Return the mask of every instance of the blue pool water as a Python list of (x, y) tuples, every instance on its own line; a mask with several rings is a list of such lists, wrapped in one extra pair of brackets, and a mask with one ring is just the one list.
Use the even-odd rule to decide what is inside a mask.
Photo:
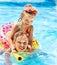
[[(22, 62), (18, 62), (13, 59), (11, 59), (12, 63), (12, 65), (57, 65), (57, 6), (47, 6), (49, 5), (45, 6), (40, 5), (42, 6), (39, 5), (39, 7), (36, 2), (36, 4), (34, 3), (35, 4), (31, 4), (35, 6), (38, 11), (39, 12), (35, 18), (34, 23), (33, 21), (34, 31), (34, 36), (38, 41), (40, 45), (40, 49), (42, 50), (38, 50), (34, 52), (32, 56), (28, 58), (24, 61)], [(18, 7), (15, 2), (15, 5), (13, 5), (9, 3), (9, 5), (5, 3), (6, 4), (1, 4), (0, 7), (0, 26), (6, 23), (11, 22), (15, 22), (19, 19), (18, 18), (20, 15), (23, 9), (23, 6), (19, 5), (21, 6), (18, 5)], [(0, 65), (4, 65), (5, 61), (4, 55), (0, 55)]]

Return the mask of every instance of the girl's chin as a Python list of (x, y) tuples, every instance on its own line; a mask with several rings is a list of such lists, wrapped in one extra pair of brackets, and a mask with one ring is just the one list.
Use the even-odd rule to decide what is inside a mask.
[(28, 25), (30, 24), (26, 23), (24, 24)]

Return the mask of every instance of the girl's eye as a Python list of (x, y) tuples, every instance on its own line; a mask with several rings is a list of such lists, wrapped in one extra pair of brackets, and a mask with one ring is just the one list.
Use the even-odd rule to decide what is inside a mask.
[(25, 20), (28, 21), (28, 19)]
[(22, 42), (25, 44), (26, 44), (26, 42)]

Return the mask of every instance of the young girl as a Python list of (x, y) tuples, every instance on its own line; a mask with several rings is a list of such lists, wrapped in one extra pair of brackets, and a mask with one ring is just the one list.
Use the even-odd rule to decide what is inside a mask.
[(31, 5), (27, 5), (25, 6), (20, 18), (21, 20), (19, 24), (19, 22), (15, 23), (11, 31), (6, 34), (7, 38), (8, 37), (10, 45), (11, 45), (12, 49), (12, 51), (14, 51), (14, 47), (13, 38), (16, 32), (17, 33), (18, 31), (22, 31), (22, 32), (26, 33), (29, 40), (28, 43), (29, 41), (28, 45), (29, 44), (31, 49), (33, 41), (33, 26), (31, 25), (35, 16), (36, 16), (37, 12), (35, 8)]

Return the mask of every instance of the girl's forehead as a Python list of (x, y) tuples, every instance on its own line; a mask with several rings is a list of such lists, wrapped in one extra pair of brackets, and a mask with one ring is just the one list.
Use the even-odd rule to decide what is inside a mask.
[(34, 19), (34, 17), (35, 16), (28, 15), (24, 16), (23, 20), (24, 19), (28, 19), (29, 20)]

